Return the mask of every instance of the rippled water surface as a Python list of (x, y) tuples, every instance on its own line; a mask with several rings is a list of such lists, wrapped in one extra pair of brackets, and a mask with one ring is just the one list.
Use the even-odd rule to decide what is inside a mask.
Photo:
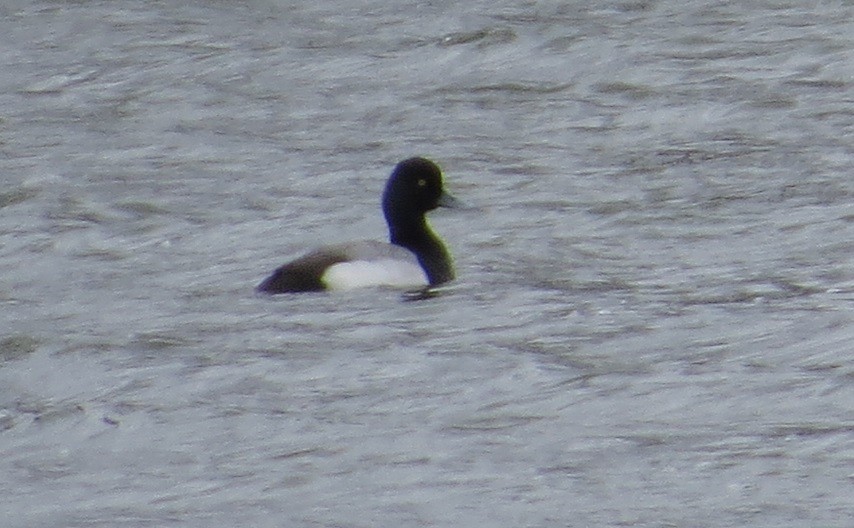
[[(106, 526), (448, 526), (849, 527), (854, 514), (854, 246), (854, 3), (826, 2), (277, 2), (246, 2), (5, 2), (0, 12), (0, 371), (0, 511), (10, 528)], [(393, 163), (411, 155), (429, 156), (444, 168), (449, 189), (472, 207), (430, 216), (456, 257), (459, 279), (435, 298), (409, 302), (392, 290), (259, 298), (251, 290), (275, 266), (317, 243), (386, 236), (377, 200)]]

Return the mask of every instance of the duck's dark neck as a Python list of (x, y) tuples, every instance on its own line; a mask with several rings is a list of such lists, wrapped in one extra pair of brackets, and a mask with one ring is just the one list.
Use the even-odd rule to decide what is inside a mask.
[(406, 248), (415, 254), (419, 262), (427, 274), (430, 285), (437, 285), (454, 279), (454, 273), (450, 258), (446, 248), (438, 237), (431, 230), (424, 217), (423, 218), (392, 222), (392, 219), (388, 219), (391, 243)]

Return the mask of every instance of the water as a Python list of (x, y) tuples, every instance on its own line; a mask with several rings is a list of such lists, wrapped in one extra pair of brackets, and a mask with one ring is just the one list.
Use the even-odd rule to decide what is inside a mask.
[[(144, 526), (805, 526), (848, 527), (854, 514), (854, 371), (851, 366), (853, 307), (854, 3), (844, 2), (447, 2), (6, 2), (0, 11), (3, 65), (0, 128), (0, 509), (7, 527)], [(394, 162), (415, 154), (432, 157), (444, 167), (449, 189), (474, 208), (431, 215), (457, 259), (459, 279), (437, 298), (409, 303), (392, 291), (265, 298), (252, 295), (253, 286), (286, 259), (319, 242), (384, 237), (378, 194)]]

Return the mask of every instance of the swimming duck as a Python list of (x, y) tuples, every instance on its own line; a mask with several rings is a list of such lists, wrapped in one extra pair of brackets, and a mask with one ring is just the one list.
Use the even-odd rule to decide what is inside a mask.
[(436, 286), (452, 280), (455, 275), (451, 258), (444, 244), (428, 225), (424, 214), (438, 207), (458, 207), (461, 202), (443, 190), (442, 171), (433, 161), (420, 157), (413, 157), (397, 163), (387, 182), (382, 197), (382, 210), (388, 225), (390, 243), (375, 241), (361, 241), (320, 247), (280, 267), (256, 287), (256, 291), (269, 294), (348, 289), (363, 287), (380, 286), (414, 289)]

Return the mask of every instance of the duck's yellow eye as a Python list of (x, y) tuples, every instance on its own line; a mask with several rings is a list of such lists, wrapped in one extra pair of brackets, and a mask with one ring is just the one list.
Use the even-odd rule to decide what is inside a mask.
[(420, 187), (424, 187), (428, 184), (427, 183), (425, 179), (419, 179), (417, 183), (418, 186)]

